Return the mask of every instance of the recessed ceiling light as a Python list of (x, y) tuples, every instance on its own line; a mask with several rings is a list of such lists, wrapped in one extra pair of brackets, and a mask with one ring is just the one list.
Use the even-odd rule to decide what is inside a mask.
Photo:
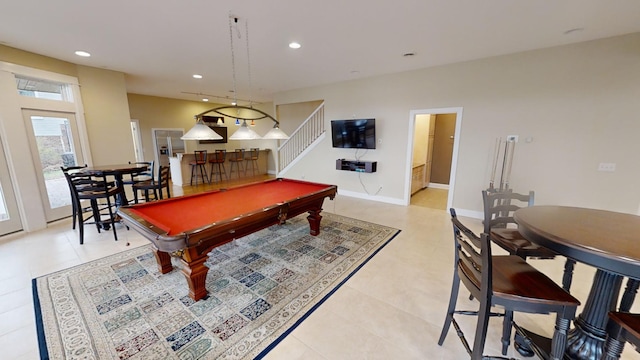
[(193, 78), (198, 79), (202, 79), (203, 77), (203, 76), (199, 74), (195, 74), (194, 73)]
[(235, 102), (231, 102), (231, 105), (235, 106), (238, 104)]
[(91, 54), (85, 51), (82, 51), (78, 50), (80, 51), (75, 51), (75, 54), (82, 57), (90, 57), (91, 55)]
[(203, 102), (207, 102), (210, 100), (207, 98), (203, 98), (202, 100)]
[(289, 45), (290, 48), (295, 49), (299, 49), (301, 46), (302, 45), (296, 42), (291, 42)]

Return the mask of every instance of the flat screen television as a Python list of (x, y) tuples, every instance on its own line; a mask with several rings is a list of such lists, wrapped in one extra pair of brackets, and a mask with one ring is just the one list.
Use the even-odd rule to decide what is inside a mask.
[(332, 144), (334, 148), (350, 148), (371, 149), (375, 149), (376, 143), (375, 119), (351, 119), (347, 120), (331, 120)]

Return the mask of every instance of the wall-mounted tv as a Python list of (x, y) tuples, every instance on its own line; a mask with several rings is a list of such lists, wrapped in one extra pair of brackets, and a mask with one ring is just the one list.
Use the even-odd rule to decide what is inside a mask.
[(375, 119), (351, 119), (347, 120), (331, 120), (332, 144), (334, 148), (350, 148), (375, 149), (376, 144)]

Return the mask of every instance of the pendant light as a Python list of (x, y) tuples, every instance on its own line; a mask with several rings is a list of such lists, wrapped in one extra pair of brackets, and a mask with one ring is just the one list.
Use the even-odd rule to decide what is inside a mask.
[(181, 137), (181, 140), (219, 140), (223, 138), (203, 122), (201, 118), (196, 117), (197, 122), (190, 130)]

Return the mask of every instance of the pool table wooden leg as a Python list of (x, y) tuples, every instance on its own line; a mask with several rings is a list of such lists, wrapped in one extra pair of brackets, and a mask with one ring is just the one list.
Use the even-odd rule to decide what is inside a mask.
[(160, 273), (165, 274), (170, 272), (174, 269), (171, 263), (171, 257), (168, 253), (155, 249), (153, 249), (154, 254), (157, 262)]
[(320, 222), (322, 218), (321, 214), (320, 213), (322, 209), (319, 209), (315, 210), (310, 210), (308, 211), (309, 215), (307, 218), (309, 222), (310, 228), (310, 233), (311, 235), (316, 236), (320, 233)]
[(206, 278), (209, 268), (204, 265), (207, 259), (207, 255), (187, 263), (182, 257), (180, 260), (183, 265), (181, 270), (187, 281), (189, 286), (189, 296), (195, 301), (208, 297), (206, 288), (205, 287)]

